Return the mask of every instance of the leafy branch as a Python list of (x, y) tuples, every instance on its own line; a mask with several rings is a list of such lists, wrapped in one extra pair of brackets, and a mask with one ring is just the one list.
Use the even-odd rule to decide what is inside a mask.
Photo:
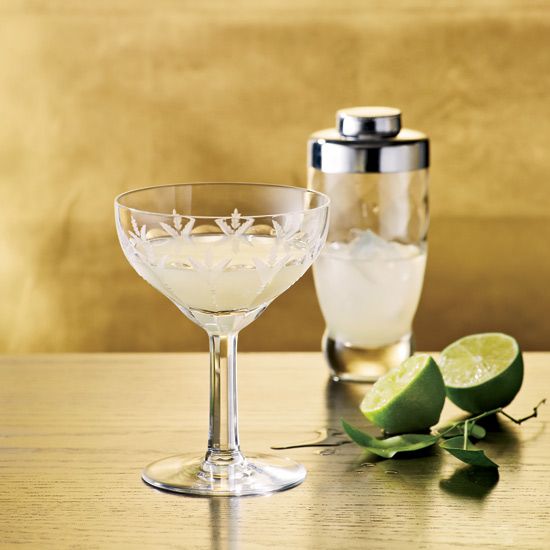
[(435, 434), (404, 434), (381, 439), (373, 437), (352, 426), (342, 419), (342, 425), (346, 433), (355, 443), (373, 453), (384, 458), (390, 458), (398, 453), (415, 451), (426, 448), (438, 443), (440, 447), (454, 456), (461, 461), (474, 466), (498, 468), (497, 464), (488, 457), (483, 450), (476, 446), (469, 438), (482, 439), (486, 436), (486, 430), (475, 422), (490, 415), (501, 414), (513, 422), (519, 425), (528, 420), (537, 417), (539, 407), (547, 401), (543, 398), (533, 409), (532, 413), (524, 417), (517, 419), (504, 411), (502, 407), (490, 410), (464, 420), (454, 422), (442, 428), (437, 429)]

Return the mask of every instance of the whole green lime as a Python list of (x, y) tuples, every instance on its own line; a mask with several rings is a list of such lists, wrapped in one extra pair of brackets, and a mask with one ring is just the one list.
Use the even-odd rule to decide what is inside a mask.
[(441, 353), (439, 364), (445, 382), (447, 397), (463, 410), (476, 414), (508, 405), (514, 398), (522, 385), (524, 368), (520, 347), (514, 337), (501, 333), (484, 333), (466, 336), (449, 345)]
[(439, 369), (432, 357), (426, 354), (418, 354), (409, 358), (380, 378), (376, 382), (361, 403), (360, 408), (366, 418), (389, 434), (421, 431), (429, 428), (438, 422), (445, 399), (445, 386)]

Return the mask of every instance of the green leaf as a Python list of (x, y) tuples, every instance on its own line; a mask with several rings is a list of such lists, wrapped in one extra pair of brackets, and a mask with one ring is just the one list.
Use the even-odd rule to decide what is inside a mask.
[(483, 439), (486, 435), (486, 431), (483, 427), (476, 424), (472, 425), (468, 424), (468, 432), (469, 434), (477, 439)]
[[(463, 435), (464, 433), (464, 423), (460, 423), (453, 426), (454, 423), (437, 429), (437, 433), (441, 435), (445, 438), (450, 438)], [(474, 423), (473, 424), (469, 423), (468, 426), (468, 435), (470, 435), (477, 439), (483, 439), (486, 435), (486, 431), (483, 427), (478, 425)]]
[(486, 456), (483, 450), (478, 448), (468, 440), (466, 440), (466, 448), (464, 448), (464, 436), (444, 440), (440, 442), (440, 447), (444, 449), (460, 460), (468, 464), (475, 466), (497, 468), (500, 466)]
[(428, 447), (436, 443), (439, 439), (439, 435), (419, 434), (404, 434), (390, 437), (386, 439), (377, 439), (361, 431), (342, 420), (342, 425), (347, 434), (354, 442), (372, 453), (385, 458), (391, 458), (396, 454), (402, 452), (409, 452)]

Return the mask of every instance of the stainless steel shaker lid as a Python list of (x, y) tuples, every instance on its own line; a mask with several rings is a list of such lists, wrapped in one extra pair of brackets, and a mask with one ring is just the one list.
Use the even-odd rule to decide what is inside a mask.
[(409, 171), (423, 169), (429, 167), (429, 141), (427, 136), (420, 132), (401, 127), (401, 112), (397, 109), (389, 107), (354, 107), (337, 111), (337, 128), (322, 130), (313, 134), (309, 141), (309, 166), (327, 173), (388, 173)]

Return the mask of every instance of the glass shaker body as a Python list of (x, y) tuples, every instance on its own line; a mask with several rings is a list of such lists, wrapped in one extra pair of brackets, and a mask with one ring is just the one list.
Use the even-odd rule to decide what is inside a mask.
[[(341, 146), (333, 135), (335, 143), (327, 142), (326, 133), (311, 138), (320, 145), (312, 151), (333, 146), (344, 148), (336, 155), (348, 160), (320, 162), (311, 155), (308, 171), (308, 186), (331, 197), (331, 219), (327, 243), (314, 266), (314, 277), (317, 296), (326, 324), (322, 346), (333, 380), (368, 382), (376, 379), (411, 355), (414, 350), (412, 324), (422, 292), (427, 252), (427, 232), (429, 223), (427, 138), (421, 134), (420, 156), (384, 163), (384, 147), (395, 147), (389, 154), (395, 156), (396, 147), (403, 145), (394, 136), (376, 139), (344, 137)], [(405, 142), (405, 150), (412, 143), (414, 150), (418, 141)], [(404, 170), (390, 171), (396, 168), (413, 168)], [(351, 155), (345, 151), (352, 147)], [(329, 156), (334, 152), (328, 148)]]

